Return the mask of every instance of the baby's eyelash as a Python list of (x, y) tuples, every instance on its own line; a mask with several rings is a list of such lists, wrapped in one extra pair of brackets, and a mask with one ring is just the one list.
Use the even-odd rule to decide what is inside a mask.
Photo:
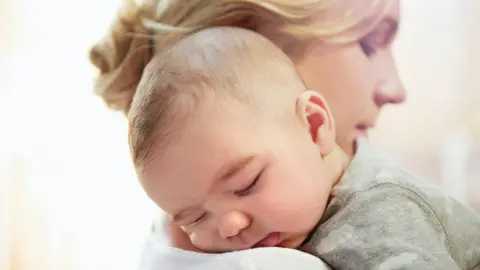
[(191, 224), (195, 224), (203, 220), (207, 215), (207, 213), (204, 213), (192, 222), (191, 223)]
[(249, 186), (239, 191), (236, 191), (235, 194), (236, 195), (241, 197), (249, 195), (252, 190), (256, 185), (259, 179), (260, 179), (261, 173), (253, 180), (253, 181)]

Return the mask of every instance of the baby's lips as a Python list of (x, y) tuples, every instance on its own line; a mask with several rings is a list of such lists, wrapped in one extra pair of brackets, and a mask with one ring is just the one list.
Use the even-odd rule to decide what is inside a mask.
[(272, 233), (270, 234), (254, 246), (259, 247), (274, 247), (281, 243), (280, 234), (278, 233)]

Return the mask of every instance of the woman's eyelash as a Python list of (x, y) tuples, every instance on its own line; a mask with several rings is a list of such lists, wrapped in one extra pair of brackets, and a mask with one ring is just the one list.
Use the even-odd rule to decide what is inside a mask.
[(363, 39), (359, 41), (359, 44), (364, 54), (368, 57), (372, 56), (376, 52), (376, 48), (372, 45), (370, 43), (368, 40), (369, 39)]
[(384, 23), (378, 26), (375, 30), (368, 34), (359, 41), (359, 44), (362, 50), (368, 58), (376, 53), (378, 48), (387, 47), (393, 40), (397, 31), (398, 26), (393, 23), (384, 22)]
[(256, 185), (259, 179), (260, 179), (261, 173), (253, 180), (253, 181), (249, 186), (239, 191), (236, 191), (235, 194), (236, 195), (241, 197), (249, 195), (252, 190)]

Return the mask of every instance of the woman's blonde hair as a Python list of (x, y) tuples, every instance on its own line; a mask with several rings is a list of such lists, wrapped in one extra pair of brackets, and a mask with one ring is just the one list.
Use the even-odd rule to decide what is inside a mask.
[(110, 108), (127, 113), (144, 69), (154, 53), (163, 50), (174, 42), (191, 33), (214, 26), (235, 26), (257, 31), (263, 26), (268, 25), (272, 26), (277, 34), (289, 37), (292, 44), (315, 38), (327, 44), (333, 44), (354, 42), (366, 34), (377, 24), (389, 7), (393, 0), (199, 0), (145, 0), (141, 2), (130, 0), (125, 0), (109, 30), (108, 35), (90, 49), (90, 60), (100, 71), (95, 86), (96, 92)]

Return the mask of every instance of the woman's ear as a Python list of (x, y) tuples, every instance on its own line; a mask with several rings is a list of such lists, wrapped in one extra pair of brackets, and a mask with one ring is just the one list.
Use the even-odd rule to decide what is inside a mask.
[(298, 97), (296, 109), (297, 109), (297, 115), (300, 119), (301, 123), (308, 128), (312, 140), (318, 147), (322, 156), (330, 153), (335, 147), (335, 127), (333, 118), (327, 104), (322, 96), (318, 93), (314, 91), (305, 91)]

